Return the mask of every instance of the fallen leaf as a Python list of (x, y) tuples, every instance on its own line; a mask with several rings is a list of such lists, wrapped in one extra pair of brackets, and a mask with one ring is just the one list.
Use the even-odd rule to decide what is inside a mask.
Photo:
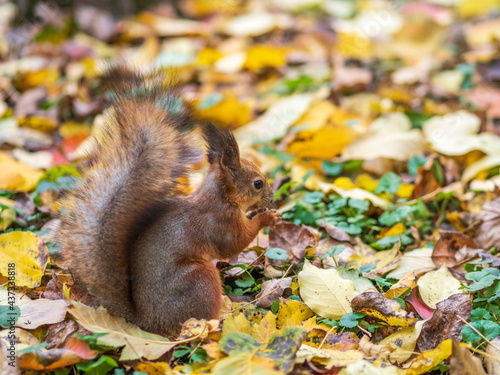
[(368, 272), (367, 273), (368, 275), (381, 277), (390, 271), (398, 267), (401, 259), (401, 254), (399, 251), (399, 247), (394, 247), (393, 249), (385, 251), (378, 251), (375, 255), (371, 256), (363, 256), (355, 254), (351, 256), (351, 259), (355, 264), (356, 269), (357, 268), (370, 266), (375, 267)]
[(18, 286), (25, 286), (32, 288), (40, 285), (48, 260), (49, 253), (47, 248), (39, 236), (29, 231), (26, 232), (14, 231), (12, 232), (0, 235), (0, 269), (0, 273), (6, 276), (9, 275), (9, 270), (15, 274), (15, 284)]
[(394, 366), (388, 366), (378, 367), (363, 359), (358, 359), (357, 361), (340, 370), (339, 375), (400, 375), (404, 375), (405, 371)]
[(288, 277), (287, 278), (275, 279), (267, 280), (262, 283), (261, 290), (258, 295), (254, 298), (258, 301), (256, 301), (256, 306), (262, 308), (270, 308), (273, 302), (282, 296), (285, 289), (290, 287), (292, 282), (292, 278)]
[(381, 294), (377, 292), (365, 292), (353, 298), (351, 302), (351, 307), (354, 312), (361, 312), (366, 314), (365, 319), (374, 322), (392, 326), (413, 327), (418, 320), (419, 319), (408, 314), (399, 302), (386, 298)]
[(237, 129), (234, 133), (238, 141), (263, 142), (270, 141), (284, 136), (290, 126), (300, 118), (310, 106), (313, 98), (312, 94), (296, 94), (291, 96), (285, 97), (273, 103), (263, 115), (257, 119)]
[(497, 229), (500, 225), (500, 198), (496, 198), (496, 199), (485, 203), (481, 208), (479, 216), (482, 220), (476, 234), (476, 239), (483, 249), (489, 249), (493, 247), (500, 248), (500, 233)]
[(462, 328), (465, 324), (462, 320), (468, 320), (472, 309), (472, 304), (470, 296), (462, 293), (457, 293), (438, 303), (431, 319), (426, 321), (423, 326), (417, 341), (418, 346), (421, 351), (425, 351), (433, 349), (439, 346), (444, 340), (451, 339), (457, 341), (462, 341)]
[(133, 360), (143, 358), (150, 360), (157, 359), (178, 344), (189, 342), (197, 339), (198, 337), (194, 336), (189, 339), (181, 341), (170, 341), (165, 337), (143, 331), (137, 327), (127, 322), (122, 318), (109, 315), (105, 309), (100, 307), (96, 310), (77, 302), (72, 301), (73, 307), (68, 310), (71, 315), (78, 321), (78, 323), (88, 330), (95, 333), (104, 333), (107, 334), (96, 339), (99, 344), (114, 347), (124, 347), (119, 360)]
[(232, 314), (227, 317), (224, 321), (223, 326), (223, 335), (228, 335), (226, 334), (238, 332), (249, 334), (251, 333), (251, 327), (250, 322), (246, 319), (245, 314), (241, 313)]
[(388, 336), (379, 342), (382, 345), (387, 345), (397, 347), (389, 356), (390, 360), (396, 363), (401, 364), (405, 362), (414, 354), (417, 340), (421, 331), (424, 321), (417, 321), (414, 327), (403, 328), (395, 333)]
[(417, 280), (418, 290), (424, 303), (431, 308), (435, 309), (438, 303), (457, 293), (463, 293), (467, 291), (459, 289), (462, 285), (450, 272), (447, 267), (443, 265), (437, 270), (428, 272)]
[(26, 164), (17, 161), (8, 156), (5, 152), (0, 152), (0, 168), (3, 172), (0, 176), (0, 189), (5, 190), (20, 190), (28, 192), (32, 190), (36, 185), (38, 181), (42, 176), (43, 172), (33, 168)]
[(398, 267), (385, 276), (388, 278), (400, 279), (410, 272), (414, 271), (416, 275), (423, 272), (428, 271), (436, 267), (435, 266), (431, 258), (432, 252), (432, 248), (420, 248), (404, 253), (401, 258)]
[(384, 297), (391, 299), (399, 297), (405, 293), (410, 289), (417, 287), (416, 279), (414, 270), (410, 272), (401, 278), (397, 283), (392, 285), (390, 289), (384, 294)]
[(316, 236), (306, 227), (282, 221), (269, 229), (269, 248), (279, 248), (287, 251), (288, 255), (287, 263), (297, 264), (303, 260), (305, 250), (309, 248), (313, 248), (317, 246)]
[(251, 330), (252, 335), (259, 343), (264, 344), (268, 343), (272, 336), (278, 331), (276, 327), (277, 317), (270, 310), (259, 323), (252, 325)]
[(436, 348), (432, 350), (422, 352), (412, 363), (410, 367), (407, 372), (407, 375), (417, 375), (424, 374), (428, 371), (433, 368), (442, 361), (450, 357), (452, 353), (452, 340), (445, 340)]
[(303, 344), (297, 353), (297, 362), (302, 363), (306, 360), (323, 366), (327, 369), (330, 369), (334, 367), (344, 367), (356, 362), (358, 360), (363, 358), (363, 354), (358, 350), (351, 350), (341, 351), (329, 349), (319, 349)]
[(76, 364), (96, 357), (99, 351), (91, 350), (88, 343), (75, 337), (69, 339), (64, 348), (60, 349), (43, 349), (22, 354), (18, 357), (18, 364), (21, 370), (39, 370), (37, 371), (47, 370), (51, 371)]
[(456, 255), (462, 248), (475, 249), (478, 247), (475, 241), (465, 234), (458, 232), (441, 232), (439, 240), (435, 243), (432, 255), (432, 258), (437, 267), (443, 264), (449, 267), (454, 267), (457, 263)]
[(317, 314), (327, 318), (339, 319), (346, 314), (352, 312), (350, 301), (359, 294), (355, 288), (355, 284), (350, 280), (343, 279), (336, 269), (327, 269), (329, 270), (320, 269), (312, 265), (306, 260), (303, 269), (298, 276), (300, 288), (300, 294), (305, 303)]
[(411, 130), (411, 125), (408, 118), (404, 114), (396, 113), (392, 113), (373, 122), (370, 128), (370, 132), (354, 140), (345, 147), (342, 153), (342, 160), (349, 160), (385, 158), (406, 161), (413, 156), (422, 155), (424, 150), (424, 139), (420, 130)]
[(293, 300), (288, 300), (280, 299), (279, 309), (277, 315), (277, 327), (280, 329), (284, 327), (293, 326), (299, 326), (305, 320), (309, 318), (314, 315), (310, 308), (305, 304), (299, 301)]

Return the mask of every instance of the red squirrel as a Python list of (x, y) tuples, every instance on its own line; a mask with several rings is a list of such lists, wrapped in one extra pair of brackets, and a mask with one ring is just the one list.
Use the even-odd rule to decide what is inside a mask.
[[(210, 123), (194, 126), (192, 116), (180, 106), (180, 100), (161, 73), (146, 77), (138, 73), (117, 70), (108, 75), (113, 102), (102, 129), (95, 137), (95, 151), (82, 171), (83, 179), (65, 203), (59, 235), (62, 251), (77, 285), (86, 289), (93, 306), (103, 305), (110, 313), (123, 317), (146, 331), (171, 336), (179, 334), (182, 323), (190, 318), (218, 319), (221, 307), (222, 290), (219, 272), (211, 261), (235, 256), (248, 246), (261, 229), (280, 220), (274, 201), (274, 193), (265, 177), (253, 163), (240, 158), (238, 145), (231, 131), (219, 129)], [(207, 146), (208, 171), (201, 185), (191, 195), (183, 196), (178, 193), (180, 177), (186, 176), (199, 155), (192, 130), (199, 127)]]

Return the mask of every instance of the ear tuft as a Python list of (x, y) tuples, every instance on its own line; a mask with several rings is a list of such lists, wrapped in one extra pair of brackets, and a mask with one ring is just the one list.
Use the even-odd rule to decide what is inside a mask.
[(211, 123), (209, 122), (203, 125), (203, 136), (207, 144), (207, 150), (208, 160), (210, 164), (218, 162), (224, 167), (236, 167), (240, 165), (239, 148), (235, 138), (232, 132), (226, 129), (220, 129)]

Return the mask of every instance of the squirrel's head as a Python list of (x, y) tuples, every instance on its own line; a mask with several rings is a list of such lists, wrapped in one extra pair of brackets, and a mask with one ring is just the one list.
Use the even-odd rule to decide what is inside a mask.
[(217, 171), (219, 180), (225, 195), (228, 201), (236, 205), (245, 212), (252, 210), (262, 210), (276, 208), (274, 201), (274, 193), (266, 178), (255, 164), (245, 159), (240, 159), (238, 145), (233, 135), (229, 130), (219, 129), (212, 124), (207, 124), (203, 129), (204, 136), (208, 149), (208, 160), (211, 169)]

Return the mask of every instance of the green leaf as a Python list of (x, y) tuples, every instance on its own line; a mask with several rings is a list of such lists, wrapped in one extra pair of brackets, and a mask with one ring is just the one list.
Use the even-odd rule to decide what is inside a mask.
[(424, 166), (427, 159), (427, 157), (423, 156), (412, 156), (408, 162), (408, 171), (411, 175), (416, 176), (417, 176), (418, 172), (418, 167), (422, 167)]
[(337, 176), (341, 174), (343, 169), (343, 165), (342, 163), (338, 163), (327, 161), (326, 160), (322, 162), (321, 166), (321, 170), (326, 174), (330, 176)]
[(76, 365), (76, 368), (81, 371), (84, 371), (84, 374), (89, 375), (105, 375), (114, 368), (118, 366), (116, 361), (110, 357), (102, 355), (97, 361), (91, 360), (85, 361)]
[(279, 248), (269, 248), (265, 253), (265, 257), (266, 255), (269, 259), (276, 260), (284, 260), (288, 259), (288, 254), (286, 250)]
[(276, 191), (275, 195), (275, 199), (277, 199), (282, 195), (287, 193), (289, 188), (297, 184), (297, 182), (295, 181), (291, 181), (284, 184)]
[(244, 273), (241, 278), (242, 279), (235, 280), (235, 284), (239, 287), (243, 288), (247, 288), (251, 287), (256, 284), (255, 283), (254, 279), (249, 275), (246, 273)]
[(366, 315), (363, 313), (355, 312), (351, 312), (353, 313), (348, 313), (343, 316), (342, 317), (339, 322), (340, 326), (342, 326), (348, 328), (352, 328), (358, 325), (360, 320)]
[(401, 178), (396, 174), (392, 172), (389, 172), (384, 175), (379, 181), (377, 186), (374, 192), (377, 194), (384, 193), (389, 193), (393, 194), (397, 192), (401, 184)]
[(370, 202), (367, 200), (351, 198), (348, 202), (348, 206), (357, 210), (361, 213), (366, 211), (368, 210), (370, 206)]
[(327, 257), (333, 257), (342, 253), (345, 249), (345, 245), (336, 245), (332, 247), (320, 258), (323, 259)]
[(467, 287), (468, 291), (473, 292), (489, 287), (494, 284), (497, 279), (498, 281), (498, 277), (490, 274), (482, 278), (478, 281), (471, 285)]
[(305, 194), (303, 198), (303, 200), (305, 203), (314, 204), (321, 202), (321, 201), (324, 197), (324, 193), (320, 191), (318, 192), (310, 192)]
[[(490, 320), (482, 320), (480, 321), (473, 321), (469, 324), (472, 326), (479, 332), (484, 335), (487, 339), (491, 339), (495, 338), (500, 335), (500, 325), (497, 323)], [(465, 342), (468, 342), (474, 345), (478, 345), (482, 340), (481, 336), (476, 333), (472, 328), (466, 325), (462, 329), (462, 337)]]
[(20, 315), (20, 308), (16, 305), (0, 305), (0, 326), (6, 327), (10, 327), (11, 326), (11, 322), (15, 323), (19, 317)]
[(271, 307), (271, 311), (275, 314), (278, 312), (280, 303), (279, 299), (277, 299), (272, 303)]
[(470, 320), (472, 321), (483, 320), (483, 319), (487, 320), (491, 318), (491, 315), (486, 309), (482, 308), (477, 308), (473, 310), (472, 311), (470, 315)]

